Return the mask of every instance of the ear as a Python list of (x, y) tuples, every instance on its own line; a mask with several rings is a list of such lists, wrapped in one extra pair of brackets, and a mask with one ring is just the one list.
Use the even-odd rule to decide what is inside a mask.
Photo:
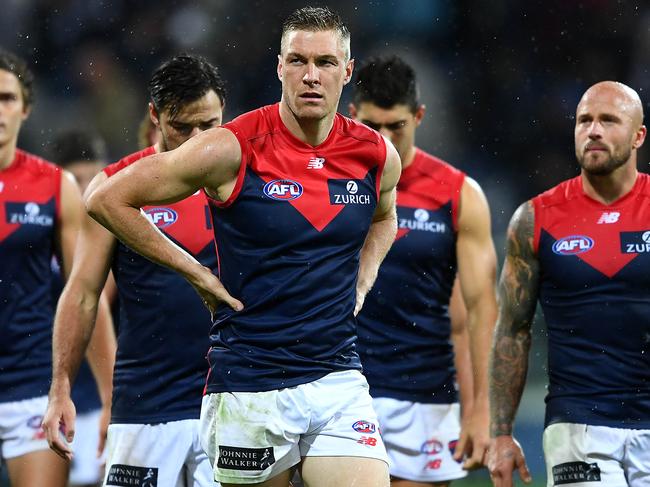
[(153, 124), (158, 128), (160, 128), (160, 122), (159, 118), (160, 118), (158, 113), (152, 102), (148, 102), (150, 103), (148, 105), (150, 118)]
[(349, 103), (348, 106), (349, 117), (356, 120), (357, 118), (357, 110), (354, 104), (353, 103)]
[(642, 125), (636, 132), (635, 139), (632, 146), (635, 150), (639, 148), (643, 145), (645, 138), (647, 134), (647, 130), (646, 126)]
[(416, 126), (420, 125), (422, 121), (426, 111), (426, 106), (422, 103), (417, 109), (415, 113), (415, 118)]
[(283, 67), (281, 54), (278, 54), (278, 60), (277, 71), (277, 75), (279, 80), (282, 81)]
[(344, 85), (348, 84), (352, 78), (352, 74), (354, 69), (354, 59), (350, 59), (346, 65), (345, 72)]
[(26, 107), (25, 107), (23, 111), (22, 120), (24, 121), (30, 116), (32, 108), (31, 105)]

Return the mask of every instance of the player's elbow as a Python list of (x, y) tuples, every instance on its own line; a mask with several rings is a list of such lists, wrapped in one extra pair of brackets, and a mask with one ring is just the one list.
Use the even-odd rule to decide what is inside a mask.
[(94, 219), (101, 223), (109, 212), (110, 201), (105, 191), (98, 187), (97, 189), (84, 196), (84, 202), (87, 213)]

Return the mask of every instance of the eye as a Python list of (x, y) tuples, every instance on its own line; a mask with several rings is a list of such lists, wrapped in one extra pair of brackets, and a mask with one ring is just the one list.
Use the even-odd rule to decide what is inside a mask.
[(383, 125), (375, 123), (368, 120), (362, 120), (362, 123), (374, 130), (379, 131)]

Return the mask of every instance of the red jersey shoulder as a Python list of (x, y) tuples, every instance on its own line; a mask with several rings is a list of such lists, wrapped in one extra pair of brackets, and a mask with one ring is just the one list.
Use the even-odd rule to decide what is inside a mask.
[(533, 198), (534, 206), (541, 209), (562, 204), (572, 200), (575, 196), (580, 194), (581, 190), (581, 181), (580, 176), (576, 176), (576, 177), (566, 180)]
[(223, 127), (227, 128), (235, 133), (238, 138), (247, 140), (273, 132), (278, 129), (273, 122), (274, 118), (273, 113), (278, 110), (279, 103), (262, 107), (252, 111), (243, 114), (237, 117), (233, 120), (223, 125)]
[(410, 186), (414, 184), (428, 186), (434, 184), (436, 188), (448, 188), (449, 197), (459, 193), (466, 176), (463, 172), (441, 159), (416, 148), (416, 153), (412, 162), (409, 166), (403, 170), (399, 187)]
[(53, 176), (58, 177), (61, 173), (61, 168), (53, 163), (33, 154), (27, 152), (20, 149), (16, 149), (16, 163), (27, 171), (37, 176)]
[(142, 150), (131, 154), (125, 157), (114, 163), (109, 165), (103, 169), (103, 172), (109, 177), (113, 175), (137, 161), (145, 157), (155, 154), (155, 146), (151, 146)]
[(383, 137), (376, 131), (371, 129), (363, 123), (354, 120), (337, 113), (336, 116), (337, 120), (336, 122), (338, 134), (344, 137), (351, 137), (361, 141), (368, 142), (372, 144), (379, 145), (383, 143)]
[(639, 176), (638, 188), (639, 194), (645, 197), (650, 197), (650, 174), (644, 173), (639, 173), (638, 178)]
[(451, 183), (453, 185), (462, 181), (466, 176), (464, 172), (454, 167), (447, 162), (437, 157), (425, 152), (420, 149), (416, 148), (416, 158), (420, 158), (420, 163), (418, 167), (419, 171), (430, 177)]

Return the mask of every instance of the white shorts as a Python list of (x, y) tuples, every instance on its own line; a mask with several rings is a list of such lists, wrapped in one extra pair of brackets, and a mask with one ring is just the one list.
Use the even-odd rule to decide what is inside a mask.
[(389, 458), (391, 476), (402, 479), (418, 482), (441, 482), (465, 477), (467, 473), (462, 467), (462, 463), (454, 460), (453, 455), (460, 432), (459, 404), (429, 404), (398, 400), (390, 398), (373, 398), (373, 404), (378, 415), (381, 433)]
[(34, 398), (18, 401), (0, 403), (0, 456), (4, 459), (14, 458), (37, 451), (50, 449), (45, 434), (41, 426), (42, 421), (47, 405), (48, 399), (46, 395)]
[(74, 455), (71, 463), (69, 481), (73, 485), (80, 485), (95, 484), (101, 481), (104, 461), (104, 458), (97, 458), (97, 451), (99, 439), (99, 423), (101, 415), (101, 409), (80, 414), (76, 417), (75, 432), (75, 436), (72, 445)]
[(215, 479), (224, 482), (238, 484), (262, 482), (300, 463), (301, 457), (316, 456), (366, 457), (387, 461), (386, 452), (377, 427), (377, 421), (365, 377), (357, 370), (347, 370), (329, 374), (315, 381), (289, 388), (262, 392), (243, 392), (210, 394), (204, 397), (201, 415), (201, 442), (213, 465)]
[(557, 423), (546, 427), (543, 436), (543, 443), (547, 473), (547, 486), (566, 485), (570, 487), (650, 487), (650, 430), (628, 429), (567, 423)]
[(144, 424), (111, 424), (108, 429), (106, 471), (103, 486), (175, 487), (215, 487), (211, 467), (207, 456), (201, 448), (198, 436), (199, 420), (181, 420), (152, 425)]

